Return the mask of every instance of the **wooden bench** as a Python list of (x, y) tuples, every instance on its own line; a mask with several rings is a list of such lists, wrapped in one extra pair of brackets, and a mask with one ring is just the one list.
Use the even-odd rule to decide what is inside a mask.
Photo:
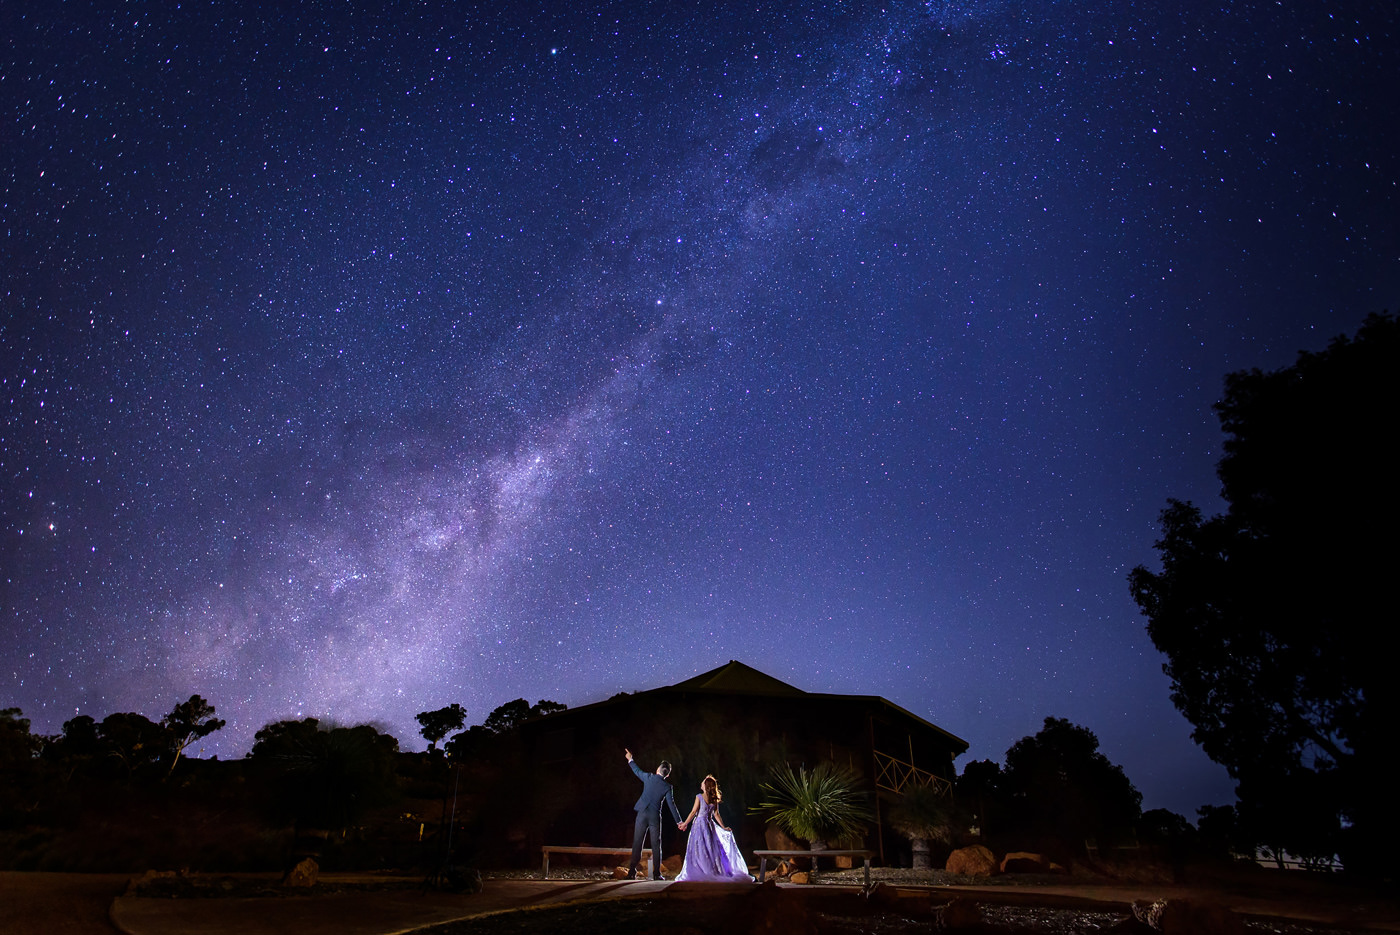
[(766, 872), (766, 865), (769, 857), (803, 857), (812, 858), (812, 873), (816, 872), (818, 857), (860, 857), (864, 859), (864, 890), (870, 891), (870, 870), (873, 851), (854, 849), (832, 849), (830, 850), (756, 850), (752, 853), (760, 859), (758, 882), (763, 883)]
[[(543, 860), (542, 873), (544, 879), (548, 879), (550, 853), (624, 856), (630, 858), (632, 851), (631, 847), (617, 848), (586, 846), (546, 846), (541, 847)], [(642, 853), (643, 867), (649, 866), (652, 852), (650, 848), (643, 848)]]

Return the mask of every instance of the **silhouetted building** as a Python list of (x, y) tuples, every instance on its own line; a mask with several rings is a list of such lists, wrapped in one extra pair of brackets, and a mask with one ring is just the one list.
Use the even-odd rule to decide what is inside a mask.
[[(808, 693), (741, 663), (732, 662), (676, 684), (630, 694), (546, 716), (521, 725), (522, 752), (540, 810), (531, 823), (529, 847), (540, 843), (618, 845), (630, 842), (637, 782), (625, 763), (624, 748), (630, 748), (640, 766), (651, 771), (662, 758), (674, 764), (671, 779), (682, 816), (688, 813), (702, 777), (711, 772), (719, 779), (724, 795), (722, 812), (739, 833), (744, 851), (762, 847), (764, 820), (749, 813), (774, 765), (811, 768), (826, 760), (855, 767), (879, 815), (908, 783), (930, 783), (951, 790), (954, 758), (966, 751), (969, 743), (880, 696)], [(907, 850), (906, 841), (890, 834), (881, 821), (873, 824), (867, 845), (885, 855)], [(667, 852), (674, 853), (678, 844), (668, 842)]]

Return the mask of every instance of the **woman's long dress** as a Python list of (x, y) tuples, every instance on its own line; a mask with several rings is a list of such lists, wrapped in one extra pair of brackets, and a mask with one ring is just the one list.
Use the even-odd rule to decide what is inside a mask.
[(753, 878), (747, 871), (746, 863), (730, 831), (719, 826), (714, 819), (713, 808), (704, 799), (703, 795), (697, 795), (699, 810), (692, 825), (687, 845), (684, 866), (675, 881), (740, 882), (752, 882)]

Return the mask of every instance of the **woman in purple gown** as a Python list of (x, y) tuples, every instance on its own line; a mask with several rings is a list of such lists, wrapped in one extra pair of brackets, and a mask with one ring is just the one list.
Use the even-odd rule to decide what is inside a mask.
[(718, 808), (721, 797), (716, 779), (708, 774), (702, 782), (701, 790), (688, 817), (682, 824), (683, 829), (695, 822), (687, 843), (684, 865), (675, 881), (752, 882), (753, 878), (747, 871), (747, 866), (730, 830), (723, 824)]

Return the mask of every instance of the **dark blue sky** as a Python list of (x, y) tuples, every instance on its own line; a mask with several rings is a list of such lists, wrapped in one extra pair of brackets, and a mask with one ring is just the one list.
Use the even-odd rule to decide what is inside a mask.
[(1191, 742), (1124, 580), (1132, 565), (1152, 562), (1157, 513), (1171, 495), (1215, 509), (1221, 436), (1211, 410), (1229, 370), (1279, 367), (1394, 303), (1400, 281), (1396, 12), (1390, 3), (1042, 3), (734, 4), (680, 3), (293, 5), (277, 12), (239, 3), (6, 5), (0, 16), (0, 559), (0, 697), (50, 733), (76, 713), (163, 712), (198, 691), (230, 722), (205, 750), (238, 757), (264, 722), (293, 715), (379, 721), (412, 746), (415, 712), (461, 701), (475, 722), (512, 697), (580, 704), (677, 681), (735, 658), (809, 691), (878, 693), (971, 741), (970, 758), (997, 758), (1051, 714), (1091, 727), (1155, 808), (1230, 801), (1232, 784)]

